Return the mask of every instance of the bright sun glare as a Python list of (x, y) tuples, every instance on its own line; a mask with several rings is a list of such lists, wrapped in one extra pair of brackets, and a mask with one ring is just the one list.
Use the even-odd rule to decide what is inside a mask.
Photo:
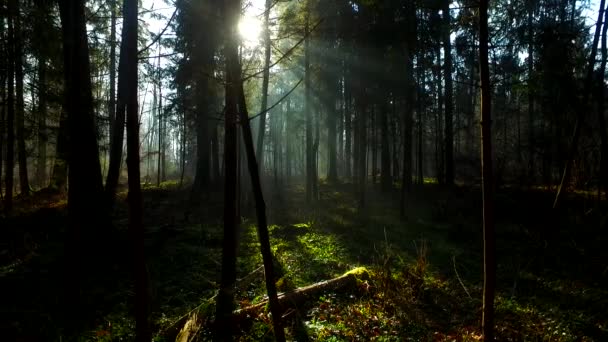
[(262, 30), (262, 26), (261, 22), (257, 18), (244, 16), (246, 17), (242, 17), (238, 25), (238, 31), (241, 36), (243, 45), (249, 48), (253, 48), (259, 45), (260, 39), (260, 35)]

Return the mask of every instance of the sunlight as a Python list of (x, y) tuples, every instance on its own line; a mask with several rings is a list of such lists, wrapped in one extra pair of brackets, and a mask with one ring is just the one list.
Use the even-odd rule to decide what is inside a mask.
[(247, 17), (242, 17), (238, 25), (238, 30), (241, 37), (243, 46), (250, 48), (254, 48), (260, 44), (260, 39), (262, 28), (262, 24), (260, 20), (254, 17)]

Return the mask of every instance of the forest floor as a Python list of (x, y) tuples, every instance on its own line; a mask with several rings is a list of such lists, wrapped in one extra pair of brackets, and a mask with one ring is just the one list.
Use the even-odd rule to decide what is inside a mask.
[[(279, 291), (285, 291), (335, 277), (356, 267), (366, 266), (372, 275), (355, 290), (327, 293), (309, 302), (289, 319), (288, 336), (297, 341), (474, 341), (480, 338), (482, 279), (481, 197), (478, 188), (458, 187), (449, 192), (434, 184), (416, 187), (408, 197), (407, 218), (399, 218), (399, 193), (382, 194), (369, 188), (366, 209), (359, 210), (350, 184), (320, 185), (320, 200), (313, 206), (306, 206), (302, 185), (281, 185), (281, 191), (268, 191), (267, 201), (272, 248), (276, 258)], [(496, 195), (498, 278), (496, 325), (498, 340), (565, 341), (608, 341), (608, 210), (598, 210), (597, 203), (584, 194), (571, 195), (557, 212), (551, 209), (553, 193), (539, 190), (500, 189)], [(220, 269), (222, 232), (221, 193), (207, 193), (197, 206), (188, 205), (189, 192), (170, 184), (144, 188), (147, 257), (151, 286), (152, 318), (156, 341), (166, 341), (180, 328), (181, 318), (194, 310), (208, 323), (212, 317)], [(57, 328), (62, 325), (62, 259), (66, 216), (65, 199), (40, 193), (28, 198), (17, 199), (18, 214), (0, 222), (0, 340), (14, 341), (71, 340), (68, 333)], [(77, 340), (106, 341), (132, 341), (134, 326), (131, 313), (132, 289), (127, 248), (127, 211), (124, 192), (115, 211), (111, 241), (97, 250), (106, 262), (92, 264), (82, 275), (82, 311), (73, 313), (82, 323)], [(244, 307), (263, 299), (265, 292), (253, 210), (243, 210), (238, 258), (237, 307)], [(272, 340), (268, 315), (262, 314), (243, 326), (238, 338), (243, 341)], [(211, 335), (205, 325), (196, 338), (206, 341)]]

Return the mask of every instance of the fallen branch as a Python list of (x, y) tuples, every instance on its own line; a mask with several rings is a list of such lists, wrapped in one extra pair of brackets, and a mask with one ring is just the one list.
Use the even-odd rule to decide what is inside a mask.
[[(278, 294), (278, 300), (283, 312), (288, 312), (288, 309), (296, 309), (307, 301), (315, 299), (322, 293), (329, 291), (336, 291), (357, 288), (357, 280), (365, 280), (369, 278), (369, 272), (363, 266), (352, 270), (341, 276), (328, 280), (316, 283), (287, 292)], [(174, 333), (165, 335), (169, 340), (173, 340), (172, 336), (176, 336), (175, 342), (185, 342), (193, 340), (194, 336), (201, 330), (201, 325), (206, 321), (196, 313), (197, 309), (203, 305), (201, 304), (190, 312), (174, 323), (184, 324), (178, 334), (174, 329)], [(245, 320), (255, 317), (266, 308), (268, 304), (267, 299), (259, 303), (237, 310), (233, 312), (233, 318), (236, 323)]]
[[(356, 288), (357, 284), (357, 279), (365, 279), (369, 277), (368, 271), (365, 268), (361, 267), (352, 270), (339, 277), (313, 284), (290, 291), (278, 294), (278, 300), (283, 312), (291, 308), (296, 308), (311, 299), (315, 298), (321, 293), (328, 291), (336, 291), (351, 288)], [(248, 317), (254, 316), (260, 311), (264, 309), (268, 303), (267, 299), (254, 305), (237, 310), (234, 313), (235, 319), (239, 320)]]

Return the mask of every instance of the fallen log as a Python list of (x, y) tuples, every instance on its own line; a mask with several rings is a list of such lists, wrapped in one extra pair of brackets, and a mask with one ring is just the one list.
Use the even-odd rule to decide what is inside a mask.
[[(338, 277), (329, 280), (323, 281), (290, 291), (278, 294), (278, 299), (281, 310), (284, 314), (289, 309), (297, 309), (308, 301), (316, 299), (321, 294), (325, 292), (343, 291), (349, 289), (356, 289), (360, 281), (368, 280), (370, 277), (368, 270), (363, 267), (358, 267)], [(204, 320), (193, 310), (177, 335), (175, 339), (176, 342), (186, 342), (192, 340), (201, 328)], [(239, 323), (257, 316), (267, 308), (268, 304), (268, 298), (259, 303), (233, 311), (233, 317), (234, 323)], [(173, 340), (172, 336), (166, 336), (169, 340)]]
[[(363, 267), (359, 267), (348, 272), (338, 277), (299, 288), (291, 291), (278, 294), (278, 300), (283, 313), (288, 309), (296, 309), (301, 305), (309, 300), (314, 299), (321, 293), (348, 289), (356, 289), (358, 280), (365, 280), (369, 278), (369, 272)], [(249, 316), (253, 316), (264, 309), (269, 304), (267, 299), (254, 305), (234, 311), (234, 317), (237, 321), (245, 318)]]

